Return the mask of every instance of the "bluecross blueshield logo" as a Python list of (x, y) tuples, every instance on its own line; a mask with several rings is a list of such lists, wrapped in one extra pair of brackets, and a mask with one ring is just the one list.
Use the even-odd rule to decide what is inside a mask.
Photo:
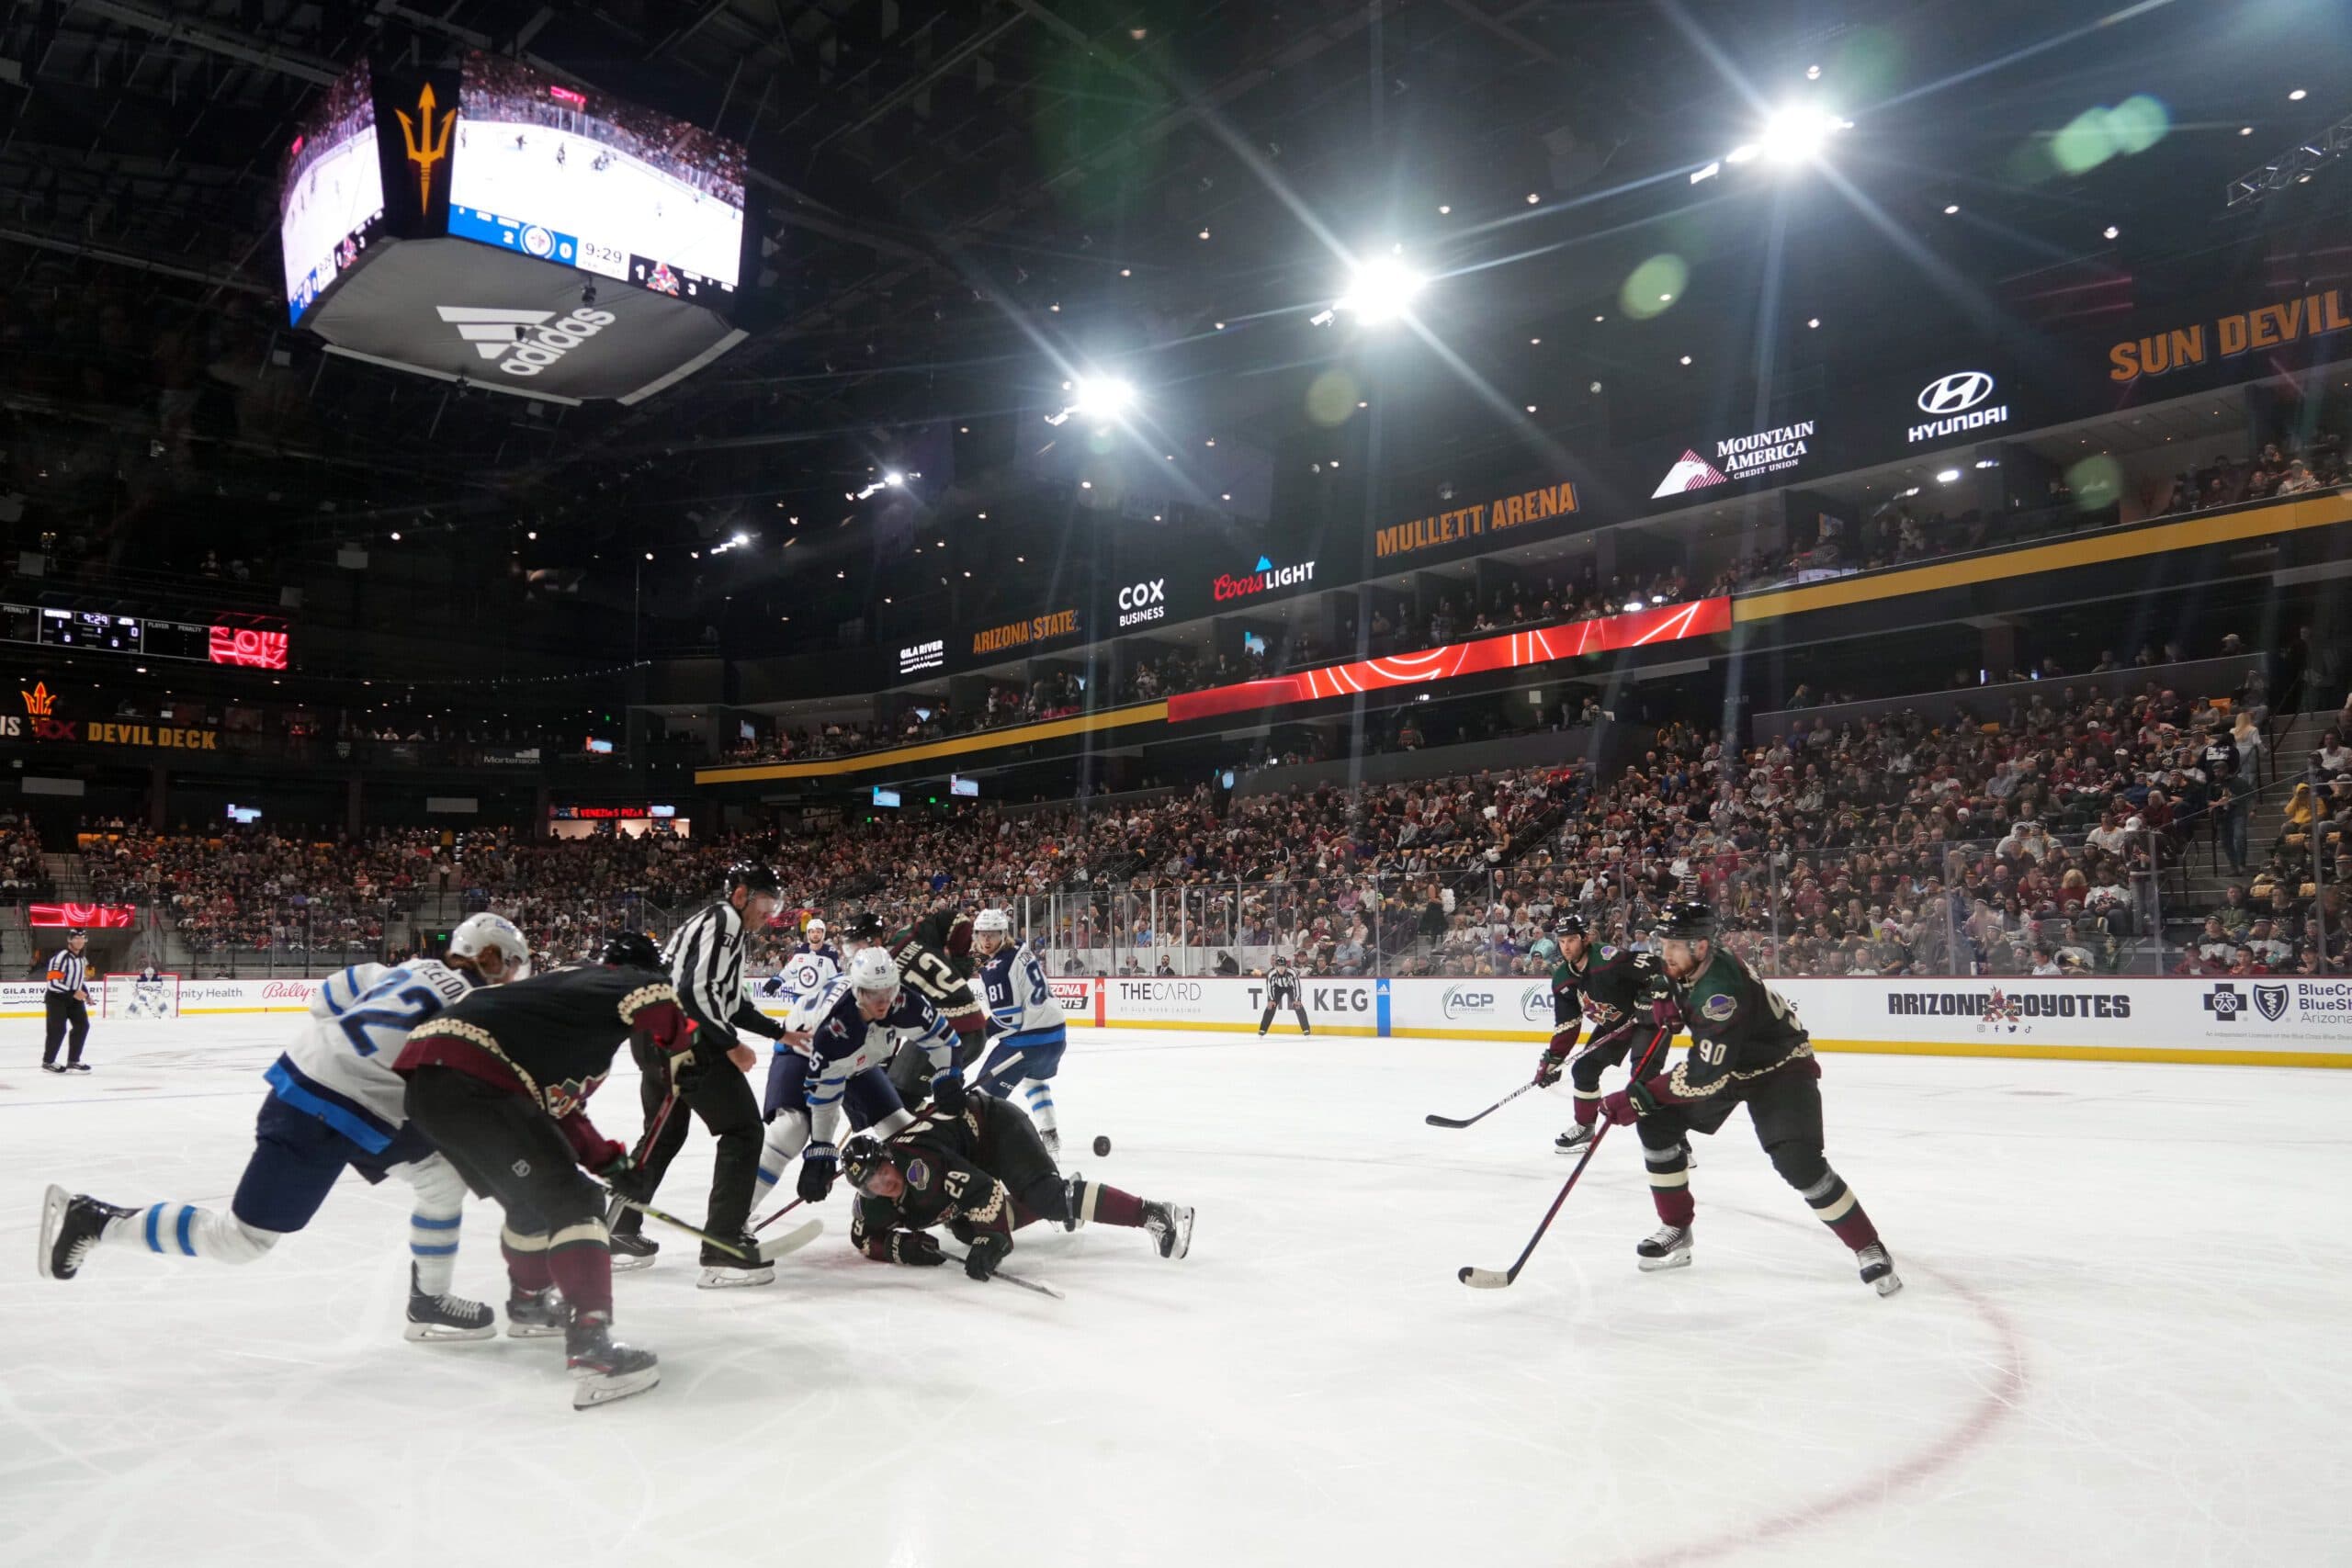
[(2217, 1022), (2233, 1023), (2245, 1009), (2248, 999), (2231, 983), (2224, 982), (2212, 987), (2202, 999), (2202, 1005)]
[(2283, 985), (2268, 986), (2257, 985), (2251, 989), (2257, 1010), (2265, 1021), (2275, 1022), (2282, 1018), (2288, 1008), (2290, 998), (2289, 987)]

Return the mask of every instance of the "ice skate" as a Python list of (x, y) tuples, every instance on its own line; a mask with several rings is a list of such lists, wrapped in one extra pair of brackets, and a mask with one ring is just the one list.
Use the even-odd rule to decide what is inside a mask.
[(1692, 1259), (1692, 1235), (1690, 1226), (1662, 1225), (1659, 1229), (1637, 1245), (1637, 1265), (1642, 1271), (1657, 1271), (1688, 1266)]
[(569, 1305), (556, 1288), (551, 1286), (535, 1292), (515, 1292), (511, 1294), (507, 1306), (507, 1336), (515, 1338), (550, 1337), (566, 1332), (571, 1320)]
[(1862, 1281), (1871, 1285), (1881, 1297), (1892, 1295), (1903, 1288), (1903, 1281), (1895, 1272), (1890, 1255), (1883, 1244), (1873, 1243), (1856, 1250), (1855, 1256)]
[(1556, 1151), (1565, 1154), (1579, 1154), (1595, 1141), (1595, 1130), (1591, 1125), (1578, 1124), (1571, 1127), (1557, 1137), (1555, 1145)]
[(567, 1331), (567, 1365), (574, 1381), (573, 1408), (588, 1409), (649, 1391), (661, 1381), (656, 1355), (611, 1339), (608, 1314), (593, 1312), (579, 1314)]
[(496, 1337), (496, 1313), (488, 1305), (452, 1294), (427, 1294), (418, 1282), (416, 1265), (412, 1264), (412, 1287), (403, 1337), (413, 1342), (483, 1340)]
[(86, 1073), (92, 1070), (91, 1065), (78, 1060), (68, 1063), (64, 1070), (71, 1073)]
[(757, 1239), (746, 1233), (735, 1238), (734, 1246), (749, 1258), (722, 1249), (707, 1242), (702, 1247), (699, 1259), (702, 1270), (696, 1285), (703, 1290), (763, 1286), (775, 1282), (774, 1263), (760, 1258)]
[(608, 1244), (611, 1256), (611, 1269), (616, 1273), (647, 1269), (651, 1266), (660, 1249), (659, 1243), (639, 1233), (613, 1232), (609, 1237)]
[(41, 1070), (48, 1073), (62, 1075), (67, 1071), (66, 1066), (61, 1064), (44, 1061), (41, 1065)]
[(36, 1265), (43, 1278), (72, 1280), (110, 1222), (133, 1218), (138, 1209), (109, 1204), (86, 1195), (71, 1194), (53, 1183), (45, 1190)]
[(1153, 1236), (1161, 1258), (1181, 1259), (1188, 1254), (1194, 1212), (1190, 1206), (1148, 1200), (1142, 1203), (1144, 1228)]

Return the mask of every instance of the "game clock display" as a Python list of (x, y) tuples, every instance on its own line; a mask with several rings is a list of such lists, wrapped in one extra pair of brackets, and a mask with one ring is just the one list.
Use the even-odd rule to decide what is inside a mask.
[(288, 634), (283, 629), (187, 622), (40, 606), (0, 604), (0, 641), (77, 650), (120, 653), (141, 657), (281, 670), (288, 668)]

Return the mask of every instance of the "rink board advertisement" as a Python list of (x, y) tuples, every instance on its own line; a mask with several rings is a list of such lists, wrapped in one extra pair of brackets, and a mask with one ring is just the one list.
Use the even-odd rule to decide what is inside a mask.
[[(179, 992), (180, 1011), (187, 1015), (251, 1013), (305, 1012), (320, 981), (315, 979), (281, 976), (264, 979), (183, 979)], [(28, 1017), (44, 1015), (45, 981), (0, 982), (0, 1017)], [(95, 995), (96, 976), (92, 976)]]
[[(2237, 980), (2098, 977), (2085, 981), (2052, 979), (1788, 979), (1773, 981), (1824, 1051), (2022, 1056), (2352, 1067), (2352, 980), (2252, 976)], [(1303, 977), (1301, 984), (1310, 1022), (1318, 1033), (1439, 1039), (1502, 1039), (1539, 1043), (1550, 1038), (1553, 1014), (1549, 980), (1517, 976), (1476, 979)], [(1102, 979), (1102, 1021), (1113, 1028), (1256, 1030), (1264, 1007), (1263, 981), (1253, 977)], [(1296, 1032), (1296, 1019), (1286, 1010), (1275, 1016), (1273, 1033)]]

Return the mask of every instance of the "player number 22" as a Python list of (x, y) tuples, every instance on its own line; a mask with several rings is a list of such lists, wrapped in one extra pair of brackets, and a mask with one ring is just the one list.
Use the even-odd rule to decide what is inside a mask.
[(370, 1031), (376, 1028), (389, 1029), (404, 1034), (439, 1009), (442, 998), (432, 987), (420, 984), (404, 987), (396, 993), (392, 1004), (356, 1010), (343, 1015), (338, 1021), (356, 1053), (364, 1056), (375, 1055), (379, 1046)]

